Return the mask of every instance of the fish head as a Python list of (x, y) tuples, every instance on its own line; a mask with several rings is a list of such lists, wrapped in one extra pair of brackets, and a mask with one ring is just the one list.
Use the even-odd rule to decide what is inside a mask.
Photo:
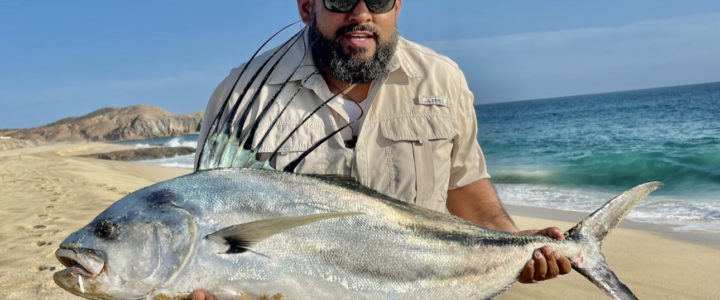
[(61, 263), (68, 268), (54, 273), (54, 280), (59, 286), (76, 295), (92, 299), (141, 298), (171, 280), (191, 254), (197, 235), (197, 225), (191, 213), (177, 204), (183, 201), (181, 193), (160, 184), (137, 191), (128, 195), (110, 206), (86, 226), (73, 233), (59, 245), (56, 256)]

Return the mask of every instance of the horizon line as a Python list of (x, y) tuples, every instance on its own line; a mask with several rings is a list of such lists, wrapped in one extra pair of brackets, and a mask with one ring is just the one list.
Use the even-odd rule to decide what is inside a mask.
[(639, 91), (646, 91), (660, 89), (681, 87), (703, 85), (716, 84), (720, 84), (720, 81), (713, 81), (707, 82), (685, 84), (681, 84), (666, 86), (659, 86), (643, 88), (610, 91), (593, 93), (585, 94), (577, 94), (560, 96), (548, 97), (526, 99), (518, 100), (500, 101), (474, 104), (475, 107), (479, 106), (501, 104), (533, 101), (554, 99), (571, 98), (573, 97), (590, 96), (619, 93)]

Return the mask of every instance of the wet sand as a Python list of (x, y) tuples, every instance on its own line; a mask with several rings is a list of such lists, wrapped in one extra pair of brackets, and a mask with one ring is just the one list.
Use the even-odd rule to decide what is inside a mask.
[[(76, 297), (55, 286), (51, 274), (62, 267), (53, 255), (57, 245), (72, 232), (85, 225), (109, 205), (128, 193), (156, 182), (187, 174), (190, 170), (84, 158), (79, 155), (127, 149), (129, 147), (91, 142), (87, 144), (52, 145), (0, 151), (0, 275), (0, 288), (4, 299), (72, 299)], [(705, 245), (665, 237), (643, 230), (621, 228), (611, 232), (603, 246), (609, 264), (621, 280), (627, 284), (640, 299), (716, 299), (720, 292), (717, 283), (720, 279), (720, 248), (709, 243)], [(603, 293), (579, 274), (573, 273), (556, 280), (528, 285), (517, 284), (498, 299), (608, 299)], [(554, 226), (566, 229), (574, 225), (574, 221), (551, 211), (541, 218), (515, 217), (518, 226), (524, 229)], [(511, 213), (529, 215), (521, 209), (510, 208)]]

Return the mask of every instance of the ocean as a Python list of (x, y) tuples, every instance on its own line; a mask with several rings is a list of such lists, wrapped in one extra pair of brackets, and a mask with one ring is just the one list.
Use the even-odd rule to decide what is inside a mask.
[(478, 138), (485, 155), (490, 174), (504, 203), (576, 211), (590, 212), (612, 197), (628, 188), (647, 181), (663, 181), (665, 186), (640, 203), (628, 218), (642, 222), (672, 225), (676, 231), (695, 230), (720, 232), (720, 83), (704, 84), (495, 104), (477, 106), (479, 132)]
[[(639, 222), (668, 225), (677, 231), (696, 231), (720, 233), (720, 83), (703, 84), (494, 104), (476, 106), (479, 131), (478, 139), (485, 155), (489, 170), (503, 203), (516, 205), (584, 212), (591, 212), (609, 199), (625, 190), (643, 182), (662, 181), (666, 185), (641, 202), (628, 218)], [(139, 146), (196, 146), (197, 134), (189, 136), (122, 143)], [(192, 168), (193, 155), (141, 162), (166, 166)]]

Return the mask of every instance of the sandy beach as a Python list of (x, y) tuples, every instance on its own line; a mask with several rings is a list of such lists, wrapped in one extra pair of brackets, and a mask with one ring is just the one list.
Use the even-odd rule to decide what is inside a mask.
[[(3, 291), (2, 299), (72, 299), (76, 297), (57, 287), (52, 280), (52, 273), (62, 267), (53, 254), (57, 245), (72, 232), (85, 225), (110, 204), (129, 193), (156, 182), (186, 174), (191, 170), (85, 158), (78, 155), (121, 150), (129, 147), (100, 143), (52, 145), (0, 151), (0, 203), (3, 208), (0, 212), (0, 287)], [(610, 234), (604, 244), (604, 252), (611, 267), (622, 281), (628, 285), (640, 299), (717, 299), (720, 294), (720, 287), (717, 283), (720, 279), (720, 248), (709, 243), (701, 244), (661, 236), (648, 231), (620, 227)], [(517, 284), (498, 299), (607, 299), (606, 295), (580, 275), (574, 273), (545, 283), (527, 285)], [(557, 226), (564, 230), (574, 225), (562, 218), (551, 219), (552, 212), (547, 212), (543, 218), (515, 216), (518, 226), (523, 229)]]

